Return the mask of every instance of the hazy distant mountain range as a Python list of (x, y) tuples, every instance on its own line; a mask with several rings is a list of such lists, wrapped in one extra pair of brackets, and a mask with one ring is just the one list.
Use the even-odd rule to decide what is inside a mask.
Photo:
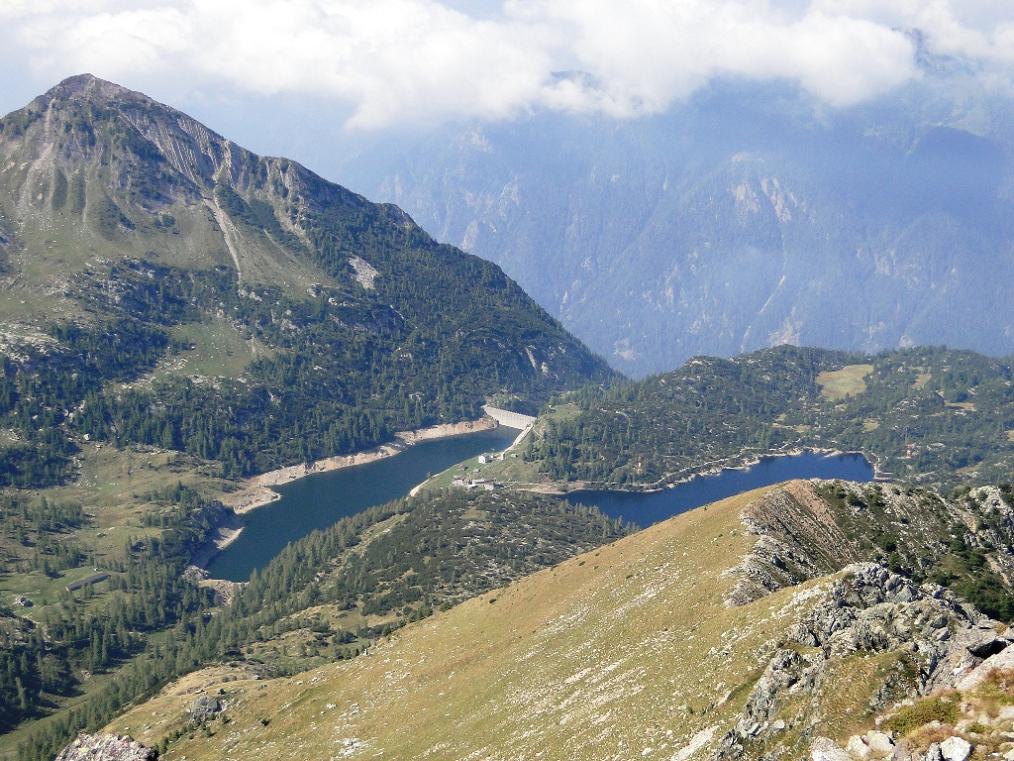
[[(115, 84), (82, 74), (0, 120), (0, 749), (0, 760), (96, 759), (205, 758), (277, 758), (280, 747), (304, 757), (489, 758), (613, 758), (730, 759), (855, 749), (898, 743), (897, 758), (940, 759), (917, 734), (961, 721), (980, 748), (1006, 749), (1011, 718), (980, 718), (1013, 700), (1008, 676), (987, 694), (964, 685), (1014, 642), (999, 623), (1014, 620), (1014, 492), (1006, 481), (1014, 448), (1011, 362), (929, 347), (869, 356), (781, 346), (731, 360), (701, 358), (637, 384), (624, 382), (494, 264), (434, 240), (398, 207), (373, 203), (287, 159), (256, 156), (183, 113)], [(605, 126), (545, 118), (441, 136), (383, 160), (383, 138), (351, 160), (406, 203), (445, 198), (416, 214), (442, 235), (477, 250), (492, 242), (535, 291), (633, 373), (669, 365), (685, 353), (783, 341), (884, 345), (927, 340), (1010, 348), (1009, 154), (1002, 109), (943, 119), (930, 97), (897, 109), (823, 119), (773, 90), (749, 99), (734, 90), (716, 92), (665, 118)], [(367, 509), (292, 543), (243, 585), (211, 580), (191, 564), (243, 524), (232, 506), (256, 473), (391, 442), (396, 431), (477, 417), (486, 401), (541, 409), (541, 416), (510, 456), (454, 465), (409, 498)], [(800, 482), (736, 497), (638, 533), (595, 510), (512, 487), (655, 486), (698, 472), (805, 448), (859, 452), (907, 484)], [(962, 487), (947, 499), (913, 484)]]
[(497, 262), (562, 322), (625, 373), (640, 374), (668, 369), (694, 354), (731, 354), (783, 342), (867, 350), (919, 344), (945, 344), (999, 354), (1014, 351), (1014, 311), (1009, 306), (1009, 284), (1014, 282), (1014, 131), (1010, 128), (1011, 100), (1000, 94), (958, 89), (963, 63), (923, 57), (924, 80), (865, 107), (839, 111), (820, 108), (788, 87), (729, 83), (714, 86), (663, 116), (627, 122), (543, 114), (502, 124), (443, 127), (423, 137), (373, 140), (370, 147), (338, 162), (340, 179), (371, 196), (397, 203), (437, 237)]

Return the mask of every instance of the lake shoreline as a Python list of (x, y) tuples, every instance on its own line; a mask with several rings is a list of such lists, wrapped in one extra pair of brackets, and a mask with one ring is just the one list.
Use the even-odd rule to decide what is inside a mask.
[(239, 490), (223, 497), (221, 501), (238, 516), (278, 500), (282, 496), (271, 487), (284, 485), (309, 476), (367, 464), (391, 457), (420, 442), (474, 433), (495, 428), (499, 425), (492, 418), (484, 417), (476, 420), (442, 424), (395, 434), (395, 442), (380, 445), (376, 447), (347, 455), (338, 455), (302, 464), (287, 466), (250, 477), (243, 482)]
[(190, 566), (205, 570), (214, 556), (228, 547), (240, 537), (243, 527), (240, 516), (280, 500), (283, 495), (271, 487), (285, 485), (309, 476), (367, 464), (392, 457), (421, 442), (470, 434), (497, 428), (498, 422), (489, 416), (474, 420), (441, 424), (395, 434), (395, 441), (355, 453), (324, 458), (313, 462), (283, 467), (247, 478), (236, 491), (223, 495), (218, 499), (227, 509), (226, 517), (214, 528), (204, 543), (195, 550), (191, 557)]
[(596, 507), (605, 515), (645, 528), (683, 513), (750, 491), (794, 483), (820, 483), (849, 482), (868, 484), (873, 482), (874, 468), (866, 458), (859, 454), (817, 452), (811, 449), (788, 456), (762, 457), (756, 464), (734, 468), (723, 468), (720, 472), (691, 479), (668, 489), (637, 492), (610, 490), (573, 491), (563, 498), (570, 503)]
[(743, 471), (751, 469), (765, 460), (797, 456), (809, 453), (827, 457), (860, 456), (874, 469), (874, 481), (888, 481), (890, 474), (880, 471), (877, 457), (861, 451), (844, 451), (839, 449), (815, 447), (795, 447), (788, 450), (777, 450), (745, 457), (746, 453), (709, 463), (678, 478), (671, 474), (649, 484), (620, 485), (601, 482), (575, 481), (571, 482), (548, 482), (540, 484), (517, 485), (526, 491), (553, 496), (564, 496), (581, 491), (610, 491), (643, 494), (659, 493), (703, 477), (718, 475), (723, 471)]

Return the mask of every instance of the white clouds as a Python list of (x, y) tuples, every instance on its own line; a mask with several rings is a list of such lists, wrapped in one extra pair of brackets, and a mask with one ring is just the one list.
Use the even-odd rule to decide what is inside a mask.
[[(347, 102), (353, 110), (351, 125), (368, 128), (409, 121), (431, 121), (462, 116), (496, 120), (538, 107), (627, 117), (660, 111), (718, 76), (790, 80), (829, 105), (847, 106), (889, 91), (918, 75), (911, 40), (900, 28), (923, 28), (934, 51), (973, 57), (1000, 66), (1014, 63), (1014, 20), (1003, 2), (963, 0), (959, 14), (952, 0), (797, 0), (791, 5), (755, 0), (504, 0), (499, 6), (486, 2), (480, 17), (437, 0), (151, 0), (129, 3), (118, 0), (5, 0), (0, 7), (0, 43), (23, 51), (40, 75), (87, 71), (135, 86), (172, 77), (200, 86), (231, 87), (260, 94), (305, 93)], [(559, 76), (559, 71), (578, 71), (581, 76)]]
[(814, 0), (814, 8), (830, 14), (869, 18), (877, 23), (921, 30), (928, 38), (934, 53), (964, 56), (983, 63), (1014, 63), (1014, 5), (1008, 0)]
[(814, 95), (832, 104), (848, 105), (890, 89), (915, 75), (912, 44), (905, 34), (863, 19), (809, 12), (793, 17), (773, 11), (766, 3), (722, 0), (628, 0), (622, 4), (603, 0), (558, 0), (541, 4), (549, 19), (571, 25), (577, 30), (571, 48), (581, 69), (595, 73), (608, 97), (605, 105), (621, 116), (664, 109), (673, 99), (684, 97), (716, 76), (793, 79)]

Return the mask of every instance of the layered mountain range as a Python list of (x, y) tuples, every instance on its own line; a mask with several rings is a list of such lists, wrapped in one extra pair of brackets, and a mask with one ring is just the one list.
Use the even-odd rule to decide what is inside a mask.
[(973, 79), (961, 80), (960, 62), (925, 60), (920, 81), (871, 104), (840, 111), (820, 106), (788, 86), (719, 82), (659, 116), (625, 122), (537, 113), (508, 123), (448, 125), (421, 137), (379, 138), (347, 159), (331, 158), (332, 171), (381, 198), (399, 203), (439, 237), (497, 262), (562, 322), (625, 373), (637, 375), (669, 370), (696, 354), (728, 356), (782, 343), (871, 351), (923, 344), (946, 345), (997, 354), (1014, 352), (1014, 322), (1006, 305), (1014, 271), (1014, 229), (1011, 225), (1014, 143), (1009, 127), (1010, 99), (1000, 91), (978, 89)]
[[(1014, 491), (1005, 482), (1014, 454), (1014, 379), (1009, 362), (965, 351), (913, 347), (878, 355), (780, 346), (726, 360), (706, 356), (638, 383), (625, 382), (495, 265), (429, 238), (399, 207), (374, 204), (288, 160), (255, 156), (176, 110), (93, 76), (72, 77), (0, 124), (0, 760), (175, 758), (472, 758), (817, 759), (965, 761), (974, 744), (982, 756), (1014, 751), (1014, 636)], [(934, 198), (946, 180), (945, 199), (909, 249), (854, 251), (847, 235), (833, 267), (817, 231), (847, 218), (816, 199), (863, 187), (864, 236), (886, 236), (900, 210), (925, 208), (866, 175), (829, 191), (785, 175), (740, 176), (764, 157), (724, 154), (737, 139), (684, 137), (679, 160), (712, 180), (657, 178), (654, 212), (635, 199), (626, 229), (571, 219), (574, 248), (602, 247), (580, 267), (625, 282), (623, 238), (647, 219), (686, 215), (679, 240), (695, 264), (675, 263), (671, 303), (715, 304), (698, 335), (726, 336), (710, 350), (808, 336), (776, 334), (786, 314), (830, 313), (838, 326), (866, 325), (889, 301), (936, 335), (942, 303), (952, 305), (949, 327), (1003, 345), (1007, 313), (995, 306), (1006, 282), (1004, 155), (953, 124), (905, 138), (863, 134), (854, 149), (887, 144), (881, 169), (915, 145), (897, 171)], [(488, 402), (540, 413), (529, 433), (507, 456), (478, 458), (425, 481), (406, 498), (372, 506), (290, 544), (242, 584), (209, 579), (194, 559), (239, 518), (224, 505), (260, 472), (374, 446), (409, 428), (476, 418)], [(860, 450), (900, 483), (792, 482), (714, 504), (642, 530), (544, 492), (590, 484), (651, 490), (706, 469), (805, 448)], [(608, 349), (630, 365), (693, 344), (674, 311), (663, 341), (639, 350), (621, 330)], [(812, 163), (829, 133), (801, 117), (788, 138)], [(741, 295), (750, 269), (785, 283), (756, 304)], [(594, 169), (602, 187), (624, 188), (622, 150)], [(526, 160), (565, 178), (568, 156), (553, 148)], [(519, 234), (531, 223), (528, 191), (510, 195)], [(548, 231), (566, 216), (551, 193), (538, 208)], [(577, 294), (540, 256), (545, 287)], [(979, 250), (961, 249), (966, 232), (985, 219)], [(875, 260), (862, 289), (847, 278)], [(473, 149), (489, 157), (493, 143), (473, 133)], [(613, 304), (595, 318), (623, 326)], [(748, 341), (736, 320), (753, 310)], [(991, 304), (998, 319), (972, 320)], [(767, 271), (774, 250), (786, 269)], [(952, 172), (955, 155), (971, 173)]]

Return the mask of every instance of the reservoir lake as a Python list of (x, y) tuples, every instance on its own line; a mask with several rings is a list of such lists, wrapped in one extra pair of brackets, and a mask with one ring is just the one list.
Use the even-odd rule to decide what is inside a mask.
[(827, 455), (810, 451), (797, 454), (762, 458), (758, 463), (744, 469), (723, 469), (718, 473), (698, 476), (669, 488), (652, 492), (635, 492), (611, 490), (588, 490), (571, 492), (566, 497), (571, 503), (597, 507), (609, 516), (621, 518), (643, 528), (687, 511), (743, 492), (789, 480), (816, 478), (868, 482), (874, 479), (874, 468), (860, 453)]
[[(367, 464), (311, 475), (275, 488), (282, 498), (241, 516), (244, 528), (236, 540), (212, 559), (207, 570), (212, 577), (237, 581), (247, 580), (253, 570), (262, 568), (290, 542), (372, 506), (405, 496), (411, 489), (429, 476), (482, 453), (506, 449), (520, 431), (502, 426), (495, 429), (424, 442), (411, 446), (398, 455)], [(644, 527), (686, 511), (749, 490), (791, 479), (822, 478), (865, 482), (874, 479), (873, 466), (860, 454), (825, 455), (811, 451), (793, 455), (763, 458), (759, 463), (744, 469), (725, 469), (715, 474), (699, 476), (670, 488), (655, 492), (579, 491), (565, 495), (569, 502), (599, 507), (604, 513)]]
[(235, 541), (212, 559), (207, 569), (211, 577), (244, 582), (254, 569), (261, 569), (290, 542), (370, 507), (402, 497), (429, 476), (482, 453), (507, 449), (521, 431), (500, 426), (494, 429), (426, 441), (408, 447), (399, 454), (370, 463), (312, 475), (272, 488), (281, 494), (281, 499), (242, 515), (243, 531)]

